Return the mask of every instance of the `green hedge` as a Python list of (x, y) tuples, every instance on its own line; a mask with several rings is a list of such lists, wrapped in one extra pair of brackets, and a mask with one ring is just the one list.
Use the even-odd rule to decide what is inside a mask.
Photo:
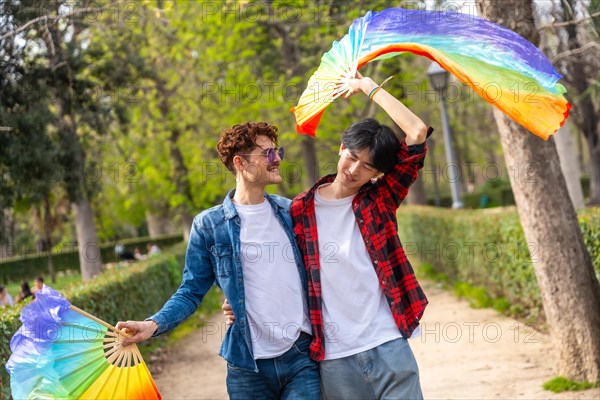
[[(510, 182), (506, 180), (497, 179), (495, 180), (490, 180), (481, 186), (473, 193), (465, 193), (461, 196), (465, 208), (477, 209), (481, 208), (500, 207), (506, 207), (515, 205), (515, 201)], [(590, 180), (589, 176), (585, 175), (581, 177), (581, 182), (584, 198), (588, 198), (590, 194)], [(452, 205), (452, 198), (448, 196), (444, 196), (440, 198), (440, 206), (450, 208)], [(435, 198), (427, 198), (427, 205), (435, 205)]]
[[(179, 286), (182, 275), (185, 246), (181, 243), (161, 255), (150, 260), (112, 269), (90, 282), (76, 286), (63, 293), (71, 303), (107, 322), (114, 324), (119, 320), (142, 320), (158, 311)], [(21, 324), (18, 318), (23, 306), (15, 306), (5, 309), (0, 309), (0, 326), (1, 330), (0, 353), (0, 398), (10, 398), (9, 377), (5, 368), (5, 364), (11, 354), (9, 346), (11, 337)]]
[[(398, 212), (399, 234), (408, 257), (416, 264), (421, 263), (431, 270), (425, 272), (429, 275), (453, 284), (458, 284), (458, 291), (466, 291), (465, 283), (478, 290), (484, 290), (480, 297), (489, 296), (492, 303), (494, 299), (500, 300), (497, 304), (507, 303), (503, 308), (513, 315), (526, 318), (531, 322), (540, 323), (544, 321), (541, 299), (532, 263), (538, 251), (533, 245), (528, 248), (516, 209), (513, 207), (505, 209), (500, 208), (480, 210), (454, 210), (426, 207), (411, 207), (400, 207)], [(585, 209), (579, 216), (580, 225), (598, 277), (600, 278), (600, 209)]]
[[(47, 252), (22, 255), (9, 258), (0, 263), (0, 282), (7, 284), (10, 282), (18, 282), (25, 279), (32, 279), (39, 275), (48, 275)], [(114, 250), (117, 243), (124, 245), (126, 249), (133, 251), (134, 247), (144, 247), (148, 243), (154, 243), (163, 248), (170, 246), (183, 240), (181, 233), (174, 235), (166, 235), (152, 238), (148, 237), (127, 239), (116, 242), (105, 243), (100, 245), (101, 260), (105, 263), (110, 263), (118, 261)], [(56, 271), (79, 270), (79, 256), (77, 250), (70, 250), (57, 253), (53, 253), (53, 259)], [(90, 254), (97, 254), (95, 249), (90, 249)]]

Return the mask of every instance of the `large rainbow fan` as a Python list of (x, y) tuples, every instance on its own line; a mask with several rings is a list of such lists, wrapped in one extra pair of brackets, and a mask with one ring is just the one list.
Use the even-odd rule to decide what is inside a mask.
[(538, 49), (524, 38), (510, 30), (494, 23), (471, 15), (456, 13), (391, 8), (378, 12), (368, 12), (365, 16), (354, 21), (347, 34), (338, 42), (334, 42), (331, 49), (323, 55), (320, 66), (312, 76), (296, 107), (292, 108), (296, 118), (298, 132), (314, 136), (324, 110), (332, 101), (346, 93), (349, 89), (342, 79), (354, 77), (357, 70), (369, 62), (395, 56), (403, 52), (411, 52), (434, 60), (490, 103), (494, 105), (536, 135), (546, 140), (561, 127), (568, 115), (570, 105), (564, 97), (565, 89), (558, 81), (561, 77)]
[(23, 309), (21, 317), (23, 324), (13, 337), (10, 344), (12, 352), (6, 367), (11, 376), (11, 387), (13, 399), (162, 399), (136, 345), (121, 346), (122, 332), (72, 305), (56, 291), (48, 286), (36, 293), (36, 299)]

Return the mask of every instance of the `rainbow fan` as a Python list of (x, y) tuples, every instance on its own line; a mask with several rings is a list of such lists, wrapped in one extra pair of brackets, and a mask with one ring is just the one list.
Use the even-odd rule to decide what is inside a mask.
[(561, 77), (541, 52), (531, 43), (516, 33), (499, 25), (471, 15), (456, 13), (391, 8), (378, 12), (368, 12), (365, 16), (354, 21), (347, 34), (338, 42), (334, 42), (331, 49), (323, 55), (320, 66), (312, 76), (296, 107), (290, 109), (295, 115), (298, 132), (314, 136), (324, 110), (333, 101), (347, 92), (349, 88), (343, 79), (354, 77), (357, 70), (369, 62), (392, 57), (404, 52), (409, 52), (426, 57), (437, 62), (445, 69), (474, 90), (478, 94), (536, 135), (546, 140), (563, 125), (571, 106), (564, 97), (565, 89), (558, 81)]
[(73, 306), (55, 290), (47, 286), (36, 293), (36, 299), (23, 309), (21, 317), (23, 324), (13, 337), (10, 344), (12, 352), (6, 367), (11, 377), (12, 396), (16, 399), (162, 399), (137, 347), (133, 345), (123, 347), (120, 340), (124, 334), (112, 326)]

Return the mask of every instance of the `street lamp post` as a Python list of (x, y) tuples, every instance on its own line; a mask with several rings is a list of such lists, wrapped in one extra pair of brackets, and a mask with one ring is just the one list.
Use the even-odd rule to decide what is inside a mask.
[(436, 62), (432, 62), (427, 72), (429, 78), (432, 85), (441, 98), (440, 107), (446, 156), (449, 168), (448, 169), (453, 203), (451, 208), (463, 208), (463, 204), (460, 198), (459, 185), (457, 173), (458, 169), (451, 139), (451, 134), (445, 100), (445, 92), (448, 85), (449, 77), (449, 73), (441, 67)]

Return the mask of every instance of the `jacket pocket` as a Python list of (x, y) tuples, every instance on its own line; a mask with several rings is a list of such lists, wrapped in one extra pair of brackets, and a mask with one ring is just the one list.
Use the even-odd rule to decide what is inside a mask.
[(214, 265), (216, 266), (215, 274), (219, 277), (228, 277), (232, 274), (233, 266), (233, 250), (231, 245), (222, 245), (216, 244), (210, 247), (210, 251), (215, 261)]

